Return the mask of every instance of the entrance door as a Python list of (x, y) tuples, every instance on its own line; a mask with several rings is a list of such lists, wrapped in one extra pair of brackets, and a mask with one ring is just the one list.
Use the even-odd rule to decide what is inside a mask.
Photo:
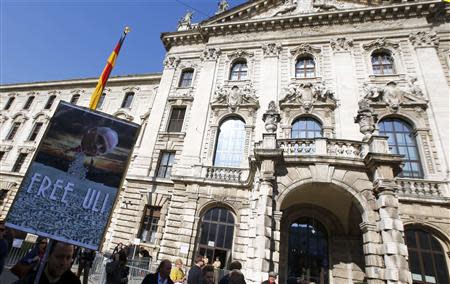
[(323, 284), (328, 282), (329, 275), (328, 274), (328, 237), (325, 229), (323, 225), (315, 219), (311, 217), (302, 217), (290, 224), (289, 231), (288, 269), (288, 279), (296, 278), (299, 283), (311, 283), (311, 282)]

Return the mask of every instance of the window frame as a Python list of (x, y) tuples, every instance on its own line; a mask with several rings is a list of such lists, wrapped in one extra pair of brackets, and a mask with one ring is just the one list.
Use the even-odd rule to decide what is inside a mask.
[[(317, 66), (315, 58), (311, 55), (309, 54), (299, 55), (295, 63), (295, 67), (294, 74), (295, 78), (300, 79), (306, 79), (313, 78), (317, 77)], [(303, 66), (301, 69), (299, 66), (302, 60), (303, 62)], [(311, 68), (309, 64), (311, 62), (312, 62), (312, 66)], [(312, 74), (312, 77), (307, 75)]]
[(32, 132), (31, 130), (29, 137), (28, 135), (27, 141), (35, 141), (44, 123), (42, 122), (36, 122), (33, 127)]
[[(248, 63), (246, 59), (238, 59), (233, 62), (230, 67), (230, 71), (229, 78), (230, 81), (244, 81), (249, 79), (249, 68)], [(235, 77), (236, 74), (236, 79)]]
[(78, 102), (81, 96), (79, 95), (81, 94), (75, 94), (73, 95), (72, 96), (70, 102), (72, 104), (76, 105)]
[(14, 102), (15, 101), (15, 97), (9, 97), (8, 100), (3, 108), (3, 110), (9, 110)]
[(19, 153), (19, 155), (16, 160), (11, 170), (13, 172), (20, 172), (21, 169), (28, 155), (27, 153)]
[[(322, 138), (323, 136), (323, 125), (320, 120), (310, 116), (301, 116), (294, 119), (291, 125), (290, 138), (293, 139), (309, 139)], [(294, 126), (299, 123), (301, 122), (299, 121), (303, 121), (307, 124), (305, 129), (297, 128), (299, 129), (294, 129)], [(315, 128), (309, 129), (308, 126), (308, 122), (313, 123), (313, 122), (320, 127), (320, 131), (313, 129)], [(302, 137), (299, 135), (303, 132), (307, 133), (306, 134), (306, 137)], [(314, 133), (313, 137), (309, 137), (308, 133)], [(298, 131), (298, 133), (297, 137), (294, 137), (293, 133), (297, 133)], [(319, 135), (315, 134), (319, 133)]]
[(23, 106), (23, 108), (21, 109), (25, 110), (29, 110), (33, 102), (34, 102), (35, 96), (31, 96), (27, 98), (27, 100)]
[[(156, 173), (156, 177), (159, 178), (163, 178), (170, 179), (172, 172), (173, 167), (176, 154), (176, 152), (174, 151), (161, 151), (159, 159)], [(164, 165), (163, 163), (164, 155), (168, 154), (167, 163)], [(163, 173), (163, 174), (160, 173), (164, 172)]]
[(56, 95), (51, 95), (48, 99), (45, 106), (44, 107), (45, 110), (51, 109), (52, 105), (53, 107), (54, 102), (56, 99)]
[[(402, 155), (400, 148), (405, 148), (407, 155), (404, 155), (403, 161), (406, 163), (401, 172), (397, 176), (407, 178), (417, 178), (421, 179), (424, 178), (424, 171), (420, 154), (419, 147), (417, 140), (414, 134), (414, 127), (407, 121), (401, 118), (393, 117), (382, 118), (378, 123), (378, 126), (380, 135), (387, 136), (389, 137), (388, 142), (389, 150), (394, 153)], [(414, 173), (414, 171), (408, 171), (412, 174), (405, 175), (404, 169), (410, 164), (410, 169), (412, 169), (412, 163), (417, 163), (418, 167), (417, 174)], [(410, 135), (410, 140), (414, 143), (410, 144), (406, 142), (403, 144), (399, 144), (398, 140), (399, 140), (398, 134), (403, 135), (401, 140), (407, 141), (407, 137), (404, 135)], [(392, 123), (392, 131), (382, 130), (381, 125), (384, 123)], [(406, 128), (410, 131), (406, 132), (399, 130), (395, 130), (395, 125), (399, 123), (401, 124)], [(410, 147), (415, 151), (416, 159), (411, 159), (410, 156)], [(393, 139), (396, 144), (389, 144)], [(392, 150), (395, 149), (395, 152)], [(392, 136), (389, 134), (393, 134)]]
[[(192, 68), (186, 68), (181, 71), (178, 87), (181, 88), (187, 88), (192, 87), (193, 82), (194, 78), (194, 74), (195, 70)], [(191, 77), (187, 79), (185, 78), (186, 74), (190, 74)]]
[[(213, 159), (213, 166), (218, 167), (230, 167), (239, 168), (244, 160), (245, 150), (245, 145), (247, 137), (245, 136), (247, 135), (245, 127), (246, 125), (245, 121), (240, 117), (236, 116), (232, 116), (222, 120), (218, 127), (215, 144)], [(221, 145), (220, 141), (222, 130), (222, 126), (229, 121), (238, 121), (242, 122), (242, 136), (241, 147), (238, 148), (243, 150), (239, 153), (240, 155), (239, 164), (237, 164), (237, 160), (232, 162), (233, 159), (229, 159), (231, 163), (221, 163), (222, 159), (218, 162), (218, 154), (223, 155), (227, 154), (232, 156), (235, 149), (228, 149), (227, 151), (221, 150), (219, 153), (219, 148)], [(235, 137), (235, 135), (230, 135), (224, 140), (235, 140), (240, 137)], [(233, 131), (232, 134), (236, 134), (236, 131)], [(233, 129), (236, 130), (236, 128)], [(233, 163), (236, 162), (236, 164)]]
[(14, 121), (5, 139), (5, 141), (10, 141), (14, 140), (15, 137), (22, 123), (17, 121), (15, 123)]
[[(129, 91), (125, 93), (121, 106), (121, 108), (131, 108), (131, 106), (134, 100), (135, 92), (131, 91)], [(128, 98), (132, 97), (131, 98), (131, 99)]]
[[(395, 63), (395, 59), (391, 51), (386, 49), (378, 49), (371, 52), (370, 57), (370, 62), (372, 70), (372, 74), (376, 76), (384, 76), (393, 75), (397, 74), (396, 69)], [(388, 59), (389, 63), (384, 63), (383, 61)], [(374, 66), (378, 67), (378, 71), (375, 70)], [(374, 64), (374, 59), (377, 59), (376, 64)], [(390, 70), (391, 73), (384, 71), (386, 70)]]
[[(167, 127), (167, 132), (181, 132), (183, 128), (184, 121), (186, 113), (186, 106), (173, 106), (170, 113), (169, 121)], [(180, 114), (179, 110), (183, 110), (182, 114), (183, 114), (181, 119), (180, 120), (179, 114)], [(174, 119), (174, 115), (178, 112), (178, 117)]]
[[(140, 226), (139, 237), (143, 243), (155, 244), (157, 240), (156, 236), (158, 229), (159, 220), (161, 219), (161, 213), (162, 207), (156, 206), (146, 205), (144, 208), (144, 212)], [(146, 234), (143, 238), (143, 234), (146, 229)]]

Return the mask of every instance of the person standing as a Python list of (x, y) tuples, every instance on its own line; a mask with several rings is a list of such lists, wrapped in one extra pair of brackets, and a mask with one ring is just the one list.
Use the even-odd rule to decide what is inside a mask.
[(175, 263), (175, 267), (173, 267), (170, 273), (170, 279), (175, 283), (183, 283), (186, 279), (185, 274), (182, 268), (183, 266), (182, 260), (180, 259), (176, 259)]
[(1, 276), (4, 267), (5, 261), (6, 263), (6, 258), (8, 254), (8, 244), (5, 238), (4, 237), (6, 230), (5, 223), (2, 219), (0, 222), (0, 274)]
[(269, 272), (269, 276), (268, 280), (263, 281), (262, 284), (276, 284), (277, 276), (278, 276), (277, 273), (273, 272)]
[[(54, 241), (53, 246), (51, 247), (46, 265), (40, 279), (39, 280), (39, 284), (82, 284), (78, 278), (74, 273), (70, 271), (70, 267), (74, 250), (74, 246), (63, 242)], [(36, 276), (37, 272), (35, 272), (13, 283), (15, 284), (33, 284)]]
[(156, 273), (151, 273), (146, 276), (143, 280), (141, 284), (174, 284), (174, 283), (170, 278), (171, 268), (172, 266), (170, 261), (166, 259), (167, 260), (162, 260), (157, 269)]
[[(242, 268), (242, 264), (238, 261), (235, 261), (231, 262), (229, 267), (230, 271), (237, 270), (239, 270), (239, 272)], [(224, 275), (219, 282), (219, 284), (228, 284), (230, 280), (230, 273), (227, 273), (229, 274)], [(245, 279), (244, 282), (245, 284)]]
[(207, 265), (202, 269), (203, 279), (203, 284), (214, 284), (214, 267), (211, 265)]
[(83, 273), (83, 284), (87, 284), (88, 282), (89, 272), (95, 258), (95, 251), (89, 249), (83, 248), (80, 254), (79, 260), (79, 264), (77, 274), (78, 277), (81, 277), (81, 273)]
[(124, 284), (128, 282), (127, 273), (126, 274), (127, 269), (126, 264), (127, 260), (127, 256), (125, 252), (124, 251), (120, 251), (120, 252), (113, 255), (113, 261), (106, 264), (105, 271), (106, 269), (106, 284)]
[(187, 284), (199, 284), (203, 282), (202, 268), (204, 265), (204, 260), (203, 256), (200, 256), (200, 255), (195, 258), (195, 263), (189, 271), (188, 276)]

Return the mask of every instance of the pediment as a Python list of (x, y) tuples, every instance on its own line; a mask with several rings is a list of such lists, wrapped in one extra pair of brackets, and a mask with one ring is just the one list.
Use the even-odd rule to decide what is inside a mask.
[[(366, 7), (369, 5), (363, 3), (365, 1), (349, 0), (295, 0), (255, 0), (249, 1), (218, 14), (202, 22), (201, 25), (205, 25), (237, 22), (242, 21), (276, 18), (290, 16), (300, 16), (306, 14), (343, 10), (347, 10)], [(377, 1), (371, 1), (372, 5), (377, 4)]]

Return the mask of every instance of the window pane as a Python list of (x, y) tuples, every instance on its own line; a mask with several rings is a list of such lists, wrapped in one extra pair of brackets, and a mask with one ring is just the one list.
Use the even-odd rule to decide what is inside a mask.
[(372, 60), (371, 58), (372, 63), (373, 73), (377, 75), (385, 75), (394, 74), (393, 61), (394, 63), (393, 58), (389, 53), (389, 52), (382, 51), (380, 52), (376, 52), (372, 54)]
[(245, 138), (245, 126), (244, 122), (238, 119), (229, 119), (222, 123), (220, 127), (219, 132), (215, 155), (214, 164), (216, 166), (222, 166), (239, 167), (244, 154)]
[(186, 70), (182, 72), (179, 84), (179, 87), (190, 87), (192, 84), (193, 72), (195, 71), (191, 70)]
[(307, 118), (301, 118), (295, 121), (294, 122), (292, 126), (291, 138), (310, 138), (321, 137), (321, 124), (316, 120), (315, 119), (306, 117)]
[(158, 177), (169, 178), (171, 175), (171, 170), (173, 165), (175, 154), (176, 153), (170, 152), (162, 152), (162, 157), (161, 155), (159, 166), (157, 175)]
[(134, 97), (134, 92), (127, 92), (125, 95), (124, 99), (121, 106), (123, 108), (130, 108)]
[(185, 115), (185, 108), (174, 108), (172, 111), (168, 127), (168, 132), (180, 132), (182, 129), (182, 127)]

